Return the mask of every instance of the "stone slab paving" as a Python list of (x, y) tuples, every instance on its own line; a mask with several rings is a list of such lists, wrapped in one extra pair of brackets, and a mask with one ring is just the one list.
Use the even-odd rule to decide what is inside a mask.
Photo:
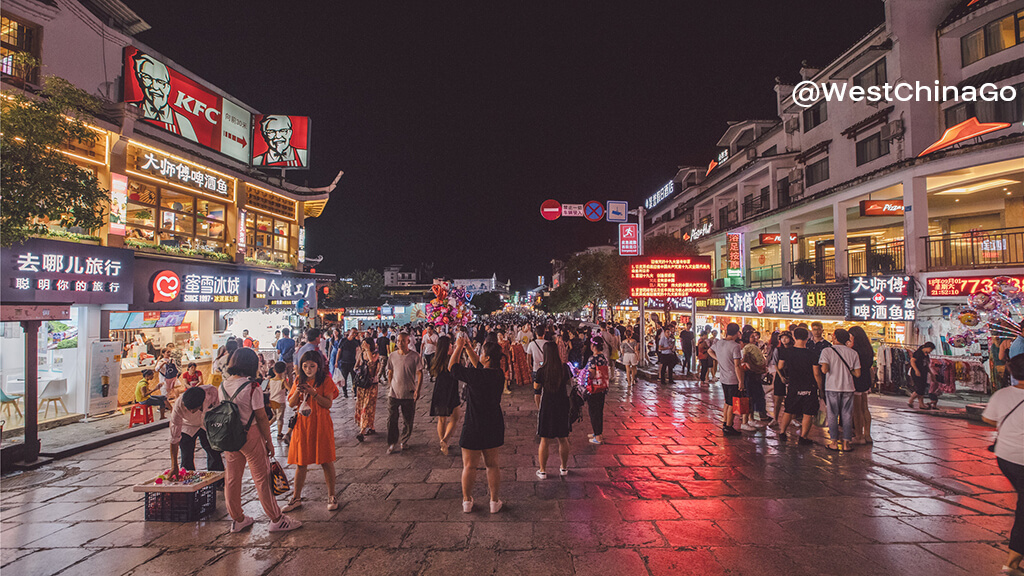
[[(0, 479), (0, 570), (9, 575), (136, 574), (195, 574), (504, 575), (569, 574), (592, 576), (733, 575), (971, 575), (999, 573), (1016, 498), (986, 449), (994, 433), (991, 427), (894, 408), (891, 400), (874, 405), (874, 445), (846, 453), (829, 452), (823, 447), (781, 443), (770, 430), (724, 439), (720, 432), (721, 392), (683, 381), (665, 389), (647, 381), (627, 388), (618, 374), (606, 402), (606, 444), (597, 447), (586, 442), (587, 419), (572, 433), (571, 475), (558, 478), (556, 454), (551, 455), (548, 480), (536, 479), (536, 413), (531, 392), (520, 388), (505, 398), (506, 442), (501, 458), (505, 511), (493, 516), (482, 509), (463, 515), (460, 503), (461, 460), (457, 449), (449, 456), (440, 455), (426, 397), (419, 404), (412, 446), (401, 454), (386, 455), (383, 435), (370, 436), (364, 444), (354, 440), (353, 400), (339, 399), (333, 410), (338, 448), (338, 512), (326, 511), (324, 479), (317, 469), (310, 470), (304, 509), (292, 513), (306, 524), (291, 534), (271, 534), (249, 481), (242, 486), (245, 509), (258, 520), (250, 531), (231, 535), (221, 494), (216, 515), (207, 521), (189, 524), (145, 522), (141, 499), (130, 487), (168, 466), (165, 430), (64, 459), (32, 474), (61, 473), (50, 481), (24, 487), (18, 475)], [(377, 430), (385, 430), (384, 398), (378, 403)], [(480, 473), (474, 498), (486, 503), (486, 490)]]

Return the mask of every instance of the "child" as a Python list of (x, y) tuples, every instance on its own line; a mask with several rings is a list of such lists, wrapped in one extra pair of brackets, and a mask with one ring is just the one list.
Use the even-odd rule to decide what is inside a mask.
[(273, 375), (267, 381), (267, 392), (269, 393), (270, 407), (274, 412), (271, 422), (276, 421), (278, 426), (277, 438), (283, 438), (284, 434), (284, 416), (288, 392), (291, 386), (287, 373), (287, 365), (283, 362), (278, 361), (273, 365)]
[(189, 388), (201, 385), (203, 382), (203, 375), (201, 371), (198, 371), (196, 363), (192, 362), (187, 365), (187, 371), (182, 377), (186, 384)]
[(166, 396), (153, 394), (152, 392), (155, 388), (156, 371), (146, 369), (142, 371), (143, 380), (139, 381), (136, 388), (135, 395), (136, 402), (140, 404), (159, 407), (160, 419), (165, 419), (165, 410), (170, 407), (169, 403)]

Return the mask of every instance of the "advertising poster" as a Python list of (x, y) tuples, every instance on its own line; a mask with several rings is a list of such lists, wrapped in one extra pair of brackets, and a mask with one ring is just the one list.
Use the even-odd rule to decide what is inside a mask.
[(88, 415), (95, 415), (113, 411), (117, 408), (118, 400), (118, 388), (120, 381), (121, 357), (122, 345), (121, 341), (94, 341), (91, 348), (89, 366), (89, 394)]
[(256, 115), (254, 121), (253, 154), (252, 165), (256, 167), (269, 167), (299, 169), (309, 167), (310, 122), (308, 117), (283, 115)]

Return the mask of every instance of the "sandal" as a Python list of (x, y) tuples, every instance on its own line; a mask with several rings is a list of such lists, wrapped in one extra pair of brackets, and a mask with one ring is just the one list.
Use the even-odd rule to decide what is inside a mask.
[(297, 499), (293, 498), (283, 507), (281, 508), (282, 512), (286, 513), (301, 508), (303, 504), (302, 503), (301, 499)]
[(833, 441), (832, 441), (825, 444), (826, 449), (830, 450), (831, 451), (839, 451), (839, 447), (837, 443)]
[(336, 496), (333, 495), (328, 498), (328, 503), (327, 510), (332, 511), (337, 510), (339, 505), (337, 501)]
[(440, 444), (440, 450), (442, 454), (447, 455), (449, 454), (449, 446), (447, 442), (441, 441)]

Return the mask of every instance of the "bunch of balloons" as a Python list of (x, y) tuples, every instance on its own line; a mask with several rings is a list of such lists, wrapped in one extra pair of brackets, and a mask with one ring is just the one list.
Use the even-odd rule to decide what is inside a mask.
[(954, 311), (952, 324), (954, 328), (947, 336), (949, 344), (956, 348), (965, 348), (990, 336), (1002, 339), (1024, 336), (1019, 322), (1024, 315), (1024, 292), (1013, 278), (1005, 276), (992, 278), (992, 290), (988, 292), (981, 292), (968, 296), (968, 306), (963, 306)]
[(426, 313), (427, 321), (438, 326), (463, 326), (469, 323), (473, 315), (467, 304), (472, 300), (473, 294), (461, 288), (451, 289), (449, 282), (438, 282), (431, 287), (436, 297), (426, 305)]

